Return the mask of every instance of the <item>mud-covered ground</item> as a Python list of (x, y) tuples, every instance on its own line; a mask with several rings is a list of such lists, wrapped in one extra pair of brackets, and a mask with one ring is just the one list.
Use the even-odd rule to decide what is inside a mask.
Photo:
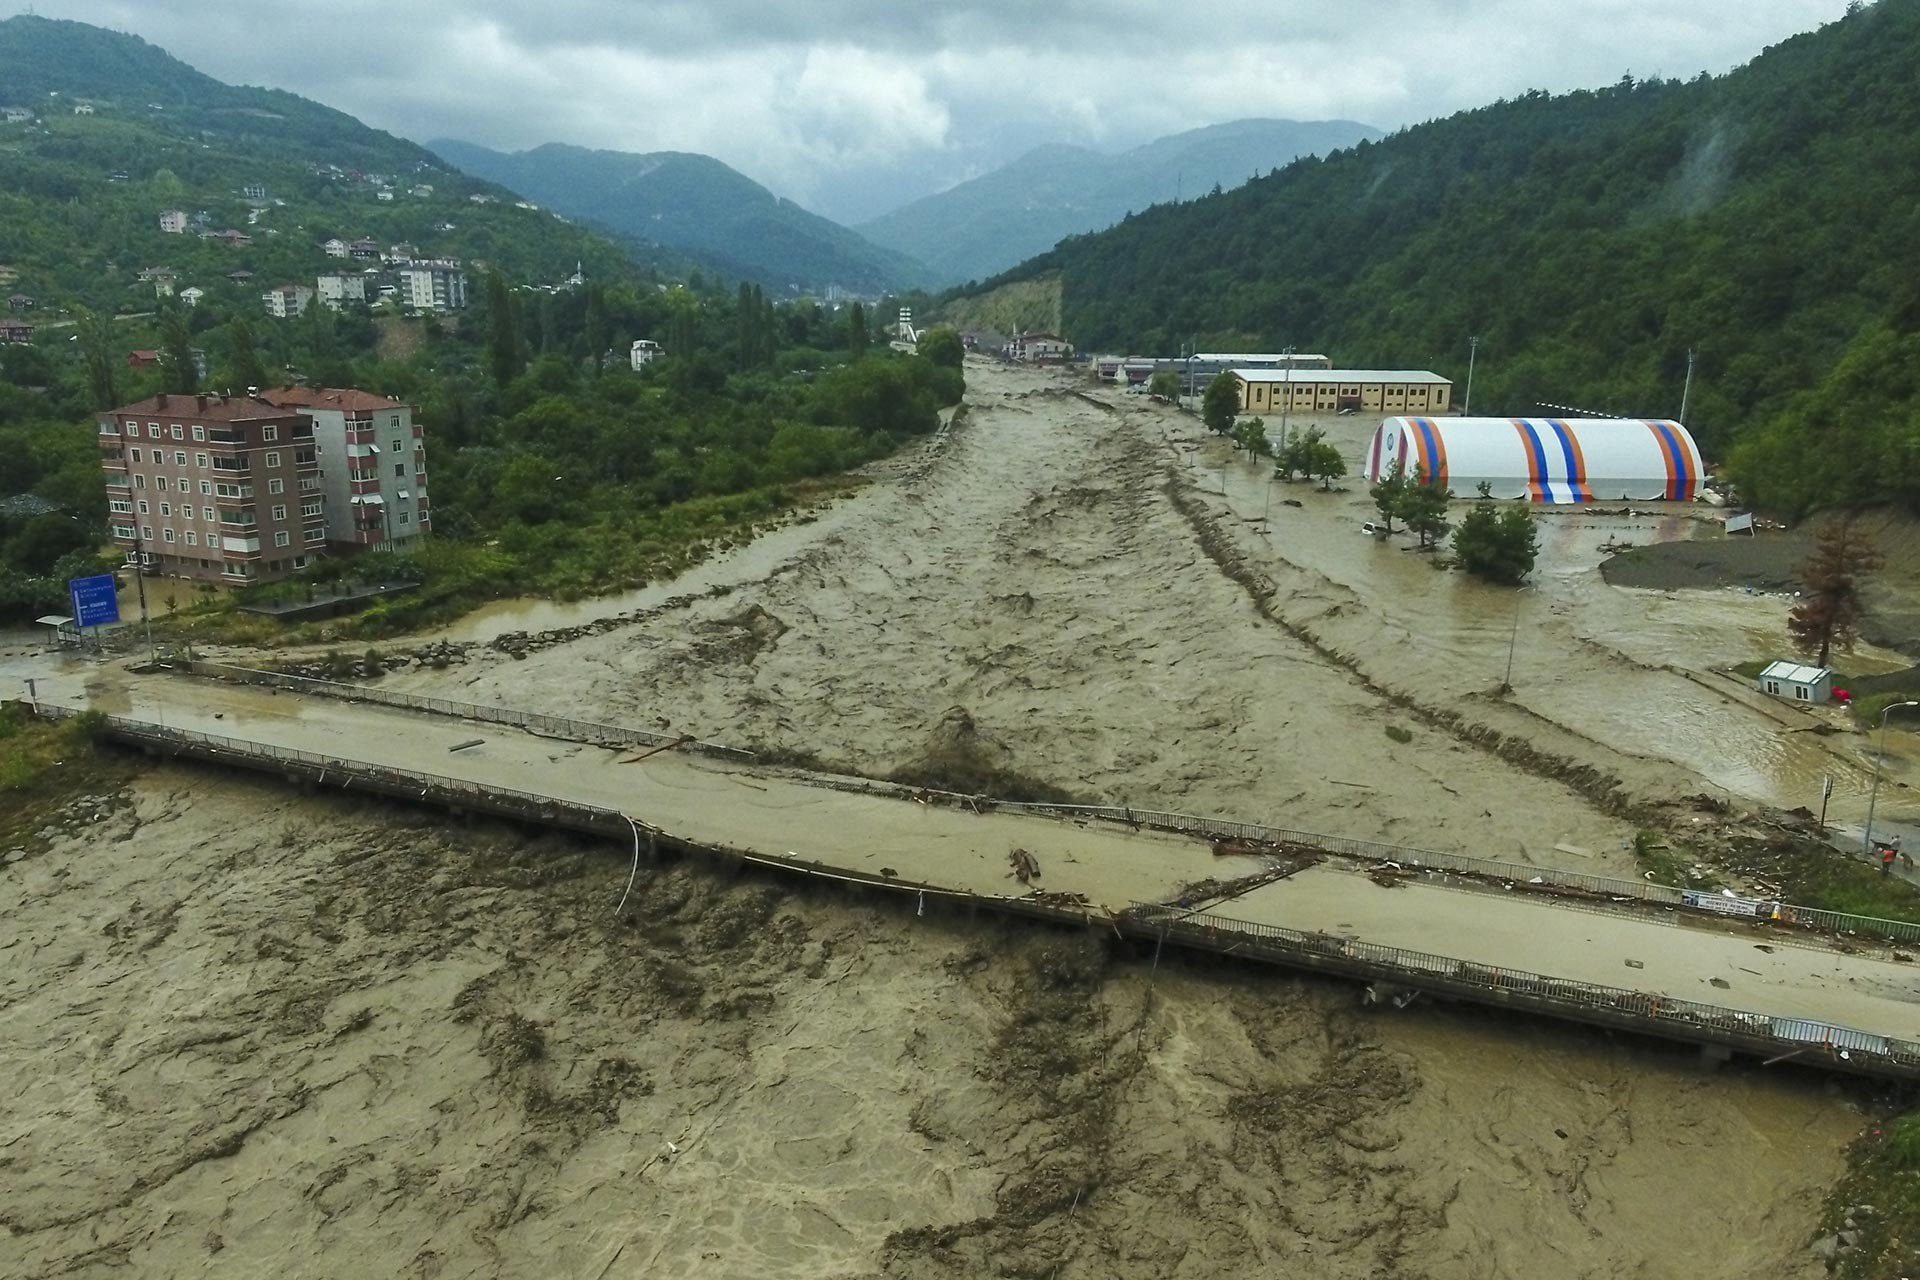
[[(1251, 969), (1112, 953), (1106, 940), (909, 913), (893, 906), (675, 868), (642, 872), (622, 918), (623, 855), (203, 773), (166, 770), (0, 869), (9, 929), (0, 941), (2, 1274), (954, 1276), (1813, 1276), (1806, 1243), (1860, 1116), (1849, 1096), (1818, 1076), (1748, 1067), (1702, 1075), (1687, 1053), (1558, 1026), (1447, 1009), (1363, 1010), (1353, 988)], [(1053, 376), (970, 365), (970, 412), (949, 436), (903, 457), (858, 497), (708, 565), (632, 623), (533, 651), (387, 677), (444, 695), (681, 730), (879, 773), (990, 780), (1601, 871), (1627, 870), (1631, 830), (1754, 753), (1756, 795), (1826, 759), (1797, 722), (1677, 661), (1706, 634), (1757, 643), (1763, 619), (1738, 602), (1708, 621), (1644, 592), (1627, 609), (1582, 578), (1549, 570), (1518, 648), (1513, 697), (1494, 696), (1514, 600), (1434, 573), (1421, 557), (1359, 536), (1365, 497), (1275, 487), (1167, 411), (1086, 400)], [(1578, 548), (1620, 532), (1563, 526)]]
[(1746, 1069), (1702, 1075), (1688, 1053), (1471, 1012), (1363, 1010), (1352, 987), (1115, 950), (1107, 938), (940, 916), (683, 867), (644, 868), (619, 914), (629, 869), (616, 851), (200, 772), (159, 769), (9, 864), (0, 1069), (0, 1273), (12, 1276), (470, 1276), (1207, 1277), (1256, 1271), (1335, 1277), (1807, 1276), (1804, 1239), (1857, 1112), (1819, 1078)]

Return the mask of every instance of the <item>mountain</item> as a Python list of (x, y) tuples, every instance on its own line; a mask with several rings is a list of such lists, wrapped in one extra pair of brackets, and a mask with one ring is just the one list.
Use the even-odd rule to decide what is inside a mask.
[(870, 240), (921, 260), (945, 283), (988, 277), (1049, 248), (1067, 236), (1108, 227), (1132, 212), (1233, 186), (1304, 155), (1317, 155), (1381, 136), (1378, 130), (1350, 121), (1302, 122), (1251, 118), (1168, 136), (1115, 156), (1075, 146), (1055, 144), (1038, 147), (1008, 165), (942, 192), (916, 201), (856, 228)]
[(1270, 350), (1291, 342), (1350, 366), (1429, 367), (1465, 379), (1469, 335), (1479, 336), (1474, 407), (1505, 415), (1565, 404), (1637, 417), (1678, 411), (1690, 348), (1697, 356), (1687, 418), (1711, 458), (1730, 460), (1749, 497), (1790, 510), (1895, 499), (1920, 506), (1920, 280), (1911, 269), (1920, 227), (1913, 177), (1920, 167), (1920, 0), (1879, 0), (1717, 78), (1636, 81), (1556, 97), (1537, 92), (1410, 129), (1323, 159), (1308, 159), (1221, 196), (1152, 209), (1102, 233), (1072, 239), (1010, 273), (1008, 279), (1059, 278), (1065, 333), (1084, 348), (1170, 352), (1196, 334), (1204, 348)]
[[(0, 124), (0, 259), (13, 273), (7, 290), (36, 298), (35, 322), (47, 323), (75, 303), (107, 312), (152, 310), (156, 291), (140, 273), (165, 267), (181, 289), (196, 286), (212, 294), (210, 311), (246, 304), (257, 313), (261, 289), (344, 267), (319, 247), (328, 238), (414, 244), (421, 256), (448, 256), (497, 268), (514, 281), (559, 282), (581, 262), (592, 279), (636, 278), (643, 255), (544, 211), (518, 207), (513, 192), (457, 172), (428, 151), (314, 102), (280, 91), (232, 86), (206, 76), (138, 38), (78, 23), (23, 15), (0, 21), (0, 105), (34, 112), (30, 121)], [(158, 215), (179, 209), (207, 230), (235, 229), (251, 239), (244, 245), (160, 231)], [(651, 265), (674, 271), (684, 260), (655, 252)]]
[(429, 147), (444, 160), (466, 171), (505, 184), (574, 217), (590, 221), (620, 236), (643, 237), (708, 261), (727, 274), (752, 280), (780, 291), (812, 291), (835, 284), (856, 292), (878, 292), (925, 283), (924, 269), (904, 255), (877, 247), (853, 232), (781, 198), (721, 162), (705, 155), (674, 152), (636, 154), (552, 144), (509, 154), (454, 140), (435, 140)]

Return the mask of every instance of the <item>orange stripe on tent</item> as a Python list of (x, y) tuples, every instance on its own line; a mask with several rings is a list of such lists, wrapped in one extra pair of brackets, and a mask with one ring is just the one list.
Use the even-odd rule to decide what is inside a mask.
[(1435, 456), (1435, 486), (1444, 489), (1450, 482), (1449, 465), (1443, 433), (1439, 424), (1431, 419), (1421, 419), (1429, 434)]
[(1581, 503), (1590, 503), (1594, 501), (1583, 453), (1577, 435), (1571, 427), (1563, 421), (1557, 421), (1553, 424), (1559, 429), (1559, 433), (1572, 453), (1577, 469), (1577, 474), (1570, 478), (1577, 488)]
[(1668, 441), (1659, 424), (1651, 421), (1643, 422), (1654, 438), (1667, 474), (1667, 487), (1663, 496), (1671, 500), (1676, 496), (1679, 486), (1679, 471)]
[(1529, 477), (1529, 494), (1532, 501), (1538, 503), (1543, 501), (1539, 468), (1527, 426), (1523, 421), (1516, 419), (1510, 420), (1519, 438), (1523, 454), (1526, 458)]

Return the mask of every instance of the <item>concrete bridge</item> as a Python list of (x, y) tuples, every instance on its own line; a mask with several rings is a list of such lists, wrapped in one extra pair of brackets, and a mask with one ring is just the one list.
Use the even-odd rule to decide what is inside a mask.
[(1254, 824), (1128, 809), (1017, 805), (769, 767), (744, 754), (648, 732), (227, 668), (224, 680), (165, 672), (143, 675), (71, 664), (35, 675), (35, 702), (46, 715), (104, 711), (112, 737), (147, 749), (275, 773), (307, 787), (339, 788), (595, 833), (642, 853), (670, 848), (952, 904), (1077, 923), (1136, 938), (1359, 979), (1390, 996), (1421, 992), (1697, 1043), (1712, 1057), (1738, 1052), (1869, 1075), (1920, 1080), (1920, 969), (1894, 948), (1920, 928), (1614, 880), (1309, 835)]

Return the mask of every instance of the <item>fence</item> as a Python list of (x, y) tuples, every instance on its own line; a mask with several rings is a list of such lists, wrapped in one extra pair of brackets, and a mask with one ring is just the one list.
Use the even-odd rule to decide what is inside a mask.
[(598, 745), (669, 746), (744, 760), (755, 758), (751, 751), (660, 732), (480, 704), (475, 704), (192, 659), (174, 659), (168, 665), (195, 675), (248, 684), (275, 687), (305, 694), (430, 713), (522, 728), (537, 734)]
[(1867, 1056), (1881, 1065), (1920, 1075), (1920, 1043), (1807, 1020), (1778, 1018), (1680, 999), (1480, 965), (1472, 962), (1254, 922), (1200, 916), (1159, 904), (1134, 904), (1125, 915), (1132, 921), (1149, 927), (1157, 935), (1223, 952), (1259, 956), (1318, 967), (1366, 970), (1379, 979), (1423, 980), (1487, 999), (1518, 998), (1576, 1019), (1601, 1015), (1608, 1021), (1630, 1020), (1655, 1024), (1682, 1038), (1726, 1038), (1768, 1044), (1787, 1054), (1813, 1046)]
[[(1218, 839), (1291, 846), (1355, 860), (1393, 863), (1403, 867), (1542, 886), (1594, 896), (1676, 908), (1703, 909), (1691, 891), (1644, 881), (1501, 861), (1296, 830), (1272, 825), (1121, 806), (1091, 806), (998, 800), (912, 788), (863, 778), (815, 776), (817, 781), (840, 788), (889, 795), (916, 794), (943, 803), (1076, 821), (1096, 820)], [(684, 743), (682, 739), (650, 731), (452, 701), (195, 660), (178, 660), (174, 665), (196, 675), (266, 685), (351, 701), (362, 701), (526, 728), (535, 733), (584, 742), (660, 746)], [(1737, 902), (1757, 909), (1738, 913), (1806, 930), (1858, 935), (1920, 945), (1920, 924), (1740, 898)], [(752, 751), (693, 740), (683, 748), (748, 761), (756, 758)]]

